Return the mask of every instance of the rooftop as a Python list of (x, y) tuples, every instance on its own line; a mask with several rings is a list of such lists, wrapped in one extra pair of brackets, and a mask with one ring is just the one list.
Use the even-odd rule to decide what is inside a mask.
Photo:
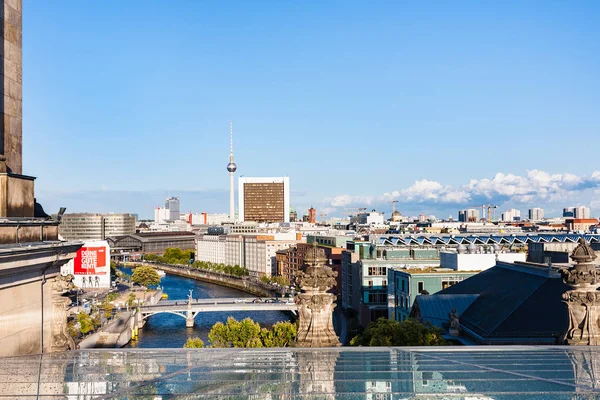
[(12, 397), (63, 398), (87, 398), (94, 399), (123, 398), (134, 399), (149, 398), (172, 399), (177, 398), (212, 399), (244, 398), (263, 399), (286, 398), (329, 398), (344, 399), (372, 398), (401, 399), (415, 398), (458, 399), (548, 399), (597, 398), (600, 394), (600, 372), (596, 367), (600, 362), (600, 352), (591, 347), (527, 346), (480, 347), (402, 348), (244, 349), (175, 349), (87, 350), (1, 359), (4, 367), (0, 371), (0, 395)]

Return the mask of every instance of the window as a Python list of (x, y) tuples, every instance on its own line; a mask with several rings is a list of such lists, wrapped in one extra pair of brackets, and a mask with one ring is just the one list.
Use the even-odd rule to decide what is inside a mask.
[(387, 280), (383, 280), (382, 283), (382, 288), (385, 289), (387, 288)]
[(418, 293), (421, 294), (423, 292), (424, 288), (424, 282), (420, 281), (418, 283)]
[(373, 282), (374, 281), (370, 280), (369, 279), (368, 284), (369, 289), (372, 289), (373, 287)]
[(384, 303), (387, 301), (387, 297), (385, 293), (369, 293), (368, 298), (368, 302), (371, 303)]
[(402, 280), (401, 284), (402, 290), (402, 292), (406, 292), (405, 285), (405, 280)]

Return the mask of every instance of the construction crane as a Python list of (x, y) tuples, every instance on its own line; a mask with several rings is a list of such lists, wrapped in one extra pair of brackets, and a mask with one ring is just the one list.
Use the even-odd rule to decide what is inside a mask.
[(349, 215), (351, 217), (356, 216), (354, 215), (359, 214), (367, 210), (367, 208), (363, 207), (359, 208), (353, 207), (355, 208), (346, 208), (343, 210), (350, 211), (358, 210), (358, 213), (353, 213)]
[(325, 218), (328, 214), (322, 212), (322, 213), (319, 214), (321, 218), (321, 223), (324, 224), (325, 220)]
[[(485, 216), (487, 212), (487, 217), (486, 221), (489, 222), (493, 222), (495, 219), (496, 215), (495, 214), (495, 210), (499, 207), (496, 205), (492, 205), (489, 201), (488, 204), (484, 204), (480, 206), (479, 205), (473, 206), (469, 206), (469, 208), (477, 208), (481, 207), (482, 212), (481, 217), (481, 219), (485, 219)], [(492, 218), (492, 210), (494, 210), (493, 220)]]

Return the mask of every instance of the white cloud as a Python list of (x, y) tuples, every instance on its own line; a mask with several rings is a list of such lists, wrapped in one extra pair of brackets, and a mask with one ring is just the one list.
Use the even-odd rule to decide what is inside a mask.
[(325, 200), (325, 205), (331, 207), (365, 206), (384, 205), (387, 209), (391, 200), (396, 200), (400, 203), (407, 204), (424, 204), (440, 208), (447, 206), (472, 206), (476, 204), (491, 202), (498, 205), (507, 204), (534, 206), (542, 206), (549, 203), (572, 202), (579, 204), (586, 202), (584, 194), (590, 198), (586, 201), (594, 208), (600, 208), (600, 201), (592, 201), (592, 194), (595, 189), (600, 190), (600, 171), (595, 171), (589, 176), (578, 176), (570, 173), (554, 174), (539, 170), (529, 170), (525, 176), (499, 172), (491, 179), (473, 179), (458, 188), (435, 181), (426, 179), (417, 180), (409, 187), (384, 193), (379, 196), (365, 196), (339, 195)]

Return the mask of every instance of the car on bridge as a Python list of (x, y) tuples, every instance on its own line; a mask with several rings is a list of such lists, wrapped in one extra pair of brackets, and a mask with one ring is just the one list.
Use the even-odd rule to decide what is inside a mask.
[(246, 303), (246, 299), (240, 298), (236, 299), (233, 301), (236, 303)]
[(264, 301), (260, 298), (256, 298), (252, 300), (252, 303), (261, 303)]

